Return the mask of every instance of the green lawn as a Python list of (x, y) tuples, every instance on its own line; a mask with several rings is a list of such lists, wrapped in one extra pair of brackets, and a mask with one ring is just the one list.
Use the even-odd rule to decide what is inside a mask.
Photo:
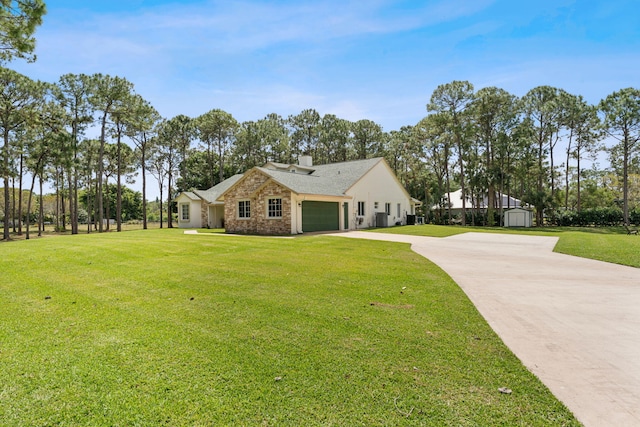
[(469, 232), (480, 232), (537, 235), (546, 236), (557, 236), (559, 240), (555, 248), (556, 252), (614, 263), (636, 267), (640, 267), (640, 236), (626, 234), (626, 230), (622, 227), (591, 227), (579, 228), (573, 227), (513, 228), (491, 227), (473, 227), (426, 225), (416, 225), (374, 229), (369, 231), (374, 232), (388, 233), (434, 237), (444, 237)]
[[(149, 230), (49, 238), (0, 244), (0, 424), (4, 426), (105, 426), (320, 425), (547, 426), (580, 425), (567, 410), (506, 348), (451, 279), (433, 264), (410, 251), (408, 245), (311, 235), (295, 239), (181, 234), (181, 230)], [(498, 393), (500, 386), (514, 390), (510, 395)]]

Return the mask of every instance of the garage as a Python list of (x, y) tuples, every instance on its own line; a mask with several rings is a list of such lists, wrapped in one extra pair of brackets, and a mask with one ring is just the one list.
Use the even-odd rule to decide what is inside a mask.
[(339, 230), (339, 203), (333, 202), (303, 201), (302, 204), (302, 226), (303, 232), (326, 231), (332, 231)]

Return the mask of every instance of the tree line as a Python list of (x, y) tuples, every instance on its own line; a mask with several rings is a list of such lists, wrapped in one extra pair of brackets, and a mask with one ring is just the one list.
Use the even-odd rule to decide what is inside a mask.
[[(638, 175), (638, 141), (640, 137), (640, 91), (633, 88), (622, 89), (607, 96), (596, 105), (591, 105), (581, 97), (551, 86), (537, 86), (519, 98), (500, 88), (490, 87), (475, 91), (471, 82), (455, 81), (435, 88), (427, 108), (430, 114), (413, 129), (437, 183), (436, 194), (450, 194), (452, 184), (472, 200), (489, 199), (485, 223), (492, 225), (495, 220), (492, 211), (497, 208), (502, 210), (500, 193), (514, 196), (534, 207), (537, 225), (543, 225), (546, 214), (557, 214), (557, 210), (582, 212), (583, 207), (596, 208), (620, 202), (624, 224), (629, 224), (630, 208), (638, 205), (637, 185), (633, 185), (629, 177)], [(598, 171), (594, 162), (601, 153), (608, 156), (611, 168)], [(467, 209), (473, 211), (470, 219), (474, 222), (473, 203), (468, 207), (464, 197), (461, 222), (465, 224), (468, 220)], [(586, 204), (582, 194), (585, 188), (601, 197), (589, 197)], [(440, 197), (441, 210), (446, 207), (449, 197)], [(592, 160), (591, 167), (584, 168), (585, 160)]]
[[(539, 85), (520, 98), (498, 87), (476, 88), (468, 81), (455, 81), (437, 86), (426, 105), (426, 116), (417, 123), (387, 132), (372, 120), (351, 121), (310, 109), (285, 117), (273, 113), (254, 121), (239, 122), (229, 113), (217, 108), (196, 117), (181, 115), (166, 119), (152, 105), (134, 90), (134, 85), (125, 78), (101, 74), (65, 74), (56, 83), (39, 82), (1, 65), (17, 57), (35, 61), (33, 35), (45, 12), (43, 0), (30, 0), (0, 4), (0, 143), (0, 171), (3, 181), (1, 211), (4, 227), (3, 239), (8, 239), (11, 226), (21, 235), (24, 221), (28, 238), (32, 205), (39, 205), (38, 224), (44, 221), (42, 195), (45, 182), (55, 189), (57, 217), (61, 218), (61, 228), (70, 227), (73, 235), (79, 233), (80, 213), (87, 217), (87, 230), (105, 231), (110, 227), (109, 219), (115, 218), (117, 231), (136, 209), (123, 211), (123, 198), (132, 199), (126, 187), (139, 174), (142, 181), (139, 215), (147, 229), (147, 174), (153, 175), (158, 183), (161, 225), (165, 211), (167, 226), (172, 227), (171, 201), (179, 192), (193, 188), (207, 189), (234, 174), (268, 162), (294, 163), (300, 155), (311, 155), (316, 165), (383, 156), (412, 196), (423, 201), (426, 214), (437, 223), (452, 222), (451, 192), (459, 189), (463, 193), (461, 223), (493, 225), (502, 218), (502, 194), (513, 196), (534, 207), (538, 226), (550, 218), (591, 218), (580, 213), (585, 209), (619, 208), (625, 225), (636, 218), (639, 188), (640, 90), (633, 88), (619, 89), (592, 106), (582, 97), (554, 87)], [(608, 157), (610, 167), (600, 170), (593, 161), (604, 154)], [(32, 201), (37, 189), (39, 202)]]
[[(542, 225), (545, 214), (559, 208), (580, 212), (585, 205), (583, 191), (598, 182), (614, 196), (608, 204), (620, 202), (624, 223), (629, 223), (629, 212), (637, 203), (637, 179), (640, 130), (640, 91), (629, 87), (613, 93), (594, 106), (581, 97), (551, 86), (536, 87), (520, 98), (494, 86), (477, 90), (467, 81), (454, 81), (437, 87), (426, 105), (427, 115), (416, 124), (387, 132), (379, 124), (365, 119), (354, 122), (308, 109), (286, 118), (274, 113), (255, 121), (238, 122), (231, 114), (216, 108), (197, 117), (179, 115), (169, 119), (162, 118), (152, 105), (135, 92), (133, 84), (124, 78), (100, 74), (66, 74), (54, 83), (38, 82), (7, 68), (0, 67), (0, 131), (2, 135), (3, 213), (5, 240), (12, 223), (20, 234), (25, 214), (21, 200), (11, 201), (10, 188), (17, 188), (20, 199), (26, 186), (30, 191), (26, 211), (31, 212), (31, 195), (47, 181), (57, 194), (64, 227), (69, 226), (73, 234), (78, 233), (78, 214), (80, 207), (89, 213), (89, 222), (100, 232), (109, 227), (107, 219), (114, 218), (117, 231), (121, 231), (123, 188), (139, 173), (142, 180), (141, 213), (144, 229), (147, 225), (146, 174), (154, 175), (165, 211), (178, 192), (195, 188), (206, 189), (234, 174), (268, 162), (295, 163), (299, 155), (311, 155), (317, 164), (331, 163), (384, 156), (412, 196), (423, 201), (426, 207), (437, 206), (431, 213), (433, 221), (450, 222), (450, 193), (457, 188), (465, 194), (460, 222), (493, 225), (500, 217), (502, 194), (512, 195), (535, 207), (537, 223)], [(583, 167), (585, 160), (594, 159), (600, 152), (608, 153), (611, 169), (600, 171)], [(115, 186), (115, 213), (106, 201), (110, 186)], [(592, 197), (586, 207), (603, 207)], [(480, 211), (481, 200), (487, 200), (488, 211)], [(166, 218), (168, 228), (173, 226), (169, 208)], [(85, 137), (91, 128), (99, 137)]]

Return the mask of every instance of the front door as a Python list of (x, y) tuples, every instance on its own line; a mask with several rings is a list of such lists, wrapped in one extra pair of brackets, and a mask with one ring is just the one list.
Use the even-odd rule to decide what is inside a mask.
[(349, 206), (347, 202), (344, 202), (343, 205), (343, 212), (344, 226), (344, 230), (348, 230), (349, 228)]

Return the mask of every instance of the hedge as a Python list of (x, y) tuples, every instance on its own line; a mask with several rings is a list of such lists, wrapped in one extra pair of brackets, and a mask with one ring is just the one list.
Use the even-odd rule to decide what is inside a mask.
[[(560, 226), (620, 226), (624, 223), (622, 209), (615, 207), (608, 207), (604, 208), (597, 208), (585, 209), (581, 211), (561, 210), (552, 211), (548, 216), (548, 220), (550, 224)], [(640, 225), (640, 208), (635, 208), (629, 212), (629, 219), (631, 224)]]

